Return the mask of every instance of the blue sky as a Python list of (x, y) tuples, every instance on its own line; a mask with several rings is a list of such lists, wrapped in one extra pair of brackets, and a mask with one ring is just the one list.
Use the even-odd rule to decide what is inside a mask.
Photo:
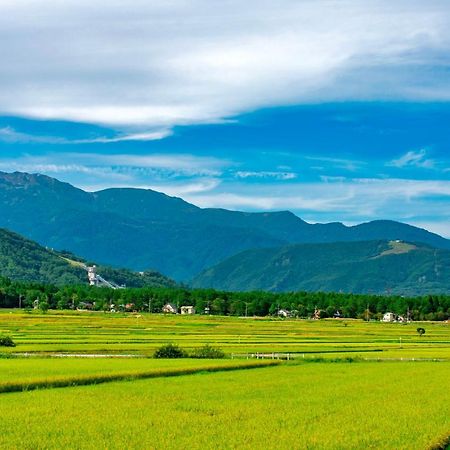
[(15, 2), (6, 0), (0, 4), (0, 170), (45, 173), (88, 190), (122, 186), (150, 188), (181, 197), (197, 205), (253, 211), (289, 209), (310, 222), (342, 221), (351, 224), (376, 219), (395, 219), (420, 226), (450, 237), (450, 7), (446, 1), (415, 1), (355, 0), (283, 1), (213, 2), (200, 0), (134, 1), (131, 8), (118, 1), (66, 2), (59, 4), (46, 0)]

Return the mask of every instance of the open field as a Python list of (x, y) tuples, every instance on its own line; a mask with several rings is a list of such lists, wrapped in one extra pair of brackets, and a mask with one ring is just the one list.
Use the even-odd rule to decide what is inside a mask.
[(36, 389), (85, 385), (124, 380), (179, 376), (201, 372), (210, 372), (258, 368), (277, 364), (277, 361), (247, 360), (236, 360), (226, 359), (222, 360), (190, 359), (173, 360), (149, 359), (130, 360), (98, 359), (85, 360), (73, 359), (58, 360), (33, 358), (34, 359), (12, 359), (0, 360), (0, 393), (25, 391)]
[[(0, 449), (95, 449), (99, 448), (206, 449), (294, 449), (298, 448), (329, 449), (363, 448), (390, 449), (425, 449), (450, 437), (450, 327), (445, 323), (389, 324), (351, 320), (291, 320), (205, 316), (170, 316), (68, 312), (30, 313), (4, 310), (0, 315), (0, 334), (10, 334), (18, 346), (1, 350), (0, 371)], [(221, 348), (231, 357), (223, 360), (158, 360), (146, 358), (157, 348), (170, 341), (189, 351), (208, 343)], [(256, 364), (277, 362), (248, 359), (246, 355), (266, 353), (267, 357), (278, 352), (289, 353), (294, 360), (267, 367), (250, 368)], [(427, 330), (421, 338), (415, 329), (420, 326)]]
[(27, 359), (0, 359), (0, 371), (1, 375), (0, 386), (5, 382), (13, 380), (26, 382), (48, 377), (71, 376), (98, 374), (119, 373), (125, 371), (138, 373), (142, 371), (171, 369), (176, 368), (187, 368), (209, 366), (212, 364), (219, 366), (224, 366), (236, 363), (244, 363), (247, 361), (234, 361), (227, 359), (210, 361), (210, 360), (183, 359), (179, 360), (167, 359), (150, 359), (146, 358), (132, 359), (94, 359), (96, 358), (88, 359), (68, 358), (62, 359), (38, 358), (31, 358)]
[[(14, 348), (2, 349), (3, 352), (52, 354), (57, 353), (87, 353), (151, 355), (157, 347), (168, 342), (176, 343), (187, 349), (192, 349), (207, 343), (221, 347), (228, 354), (287, 352), (316, 357), (357, 356), (372, 358), (450, 358), (450, 327), (448, 323), (412, 323), (407, 325), (332, 319), (319, 321), (207, 316), (178, 316), (117, 314), (53, 312), (45, 315), (33, 313), (1, 312), (0, 317), (0, 334), (10, 334), (18, 345)], [(417, 326), (426, 328), (426, 334), (421, 338), (416, 331)]]
[(364, 363), (285, 364), (277, 367), (234, 372), (190, 375), (175, 378), (146, 380), (8, 394), (0, 394), (0, 447), (28, 449), (59, 448), (95, 449), (99, 448), (210, 449), (216, 448), (227, 449), (235, 448), (256, 449), (331, 448), (424, 449), (449, 433), (450, 395), (448, 387), (449, 363)]

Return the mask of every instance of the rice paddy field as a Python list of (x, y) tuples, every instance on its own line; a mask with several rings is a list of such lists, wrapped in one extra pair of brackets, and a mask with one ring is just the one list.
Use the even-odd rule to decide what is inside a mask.
[[(45, 314), (4, 311), (0, 313), (0, 334), (12, 336), (17, 346), (0, 348), (0, 449), (293, 449), (360, 449), (419, 449), (446, 448), (450, 441), (450, 331), (448, 323), (389, 324), (351, 320), (327, 320), (319, 321), (197, 316), (134, 315), (75, 312), (51, 312)], [(186, 359), (170, 360), (149, 358), (157, 347), (171, 342), (189, 351), (206, 344), (223, 349), (228, 357), (221, 360)], [(421, 338), (416, 331), (419, 326), (427, 330)]]
[[(281, 352), (309, 356), (333, 357), (345, 354), (370, 358), (450, 358), (450, 329), (448, 323), (436, 322), (413, 323), (405, 325), (394, 323), (366, 322), (355, 320), (289, 320), (262, 318), (239, 318), (235, 317), (128, 314), (115, 314), (80, 312), (21, 313), (6, 311), (0, 314), (0, 334), (11, 335), (18, 346), (9, 349), (5, 348), (3, 352), (49, 355), (55, 354), (110, 354), (144, 356), (152, 355), (155, 349), (169, 341), (189, 350), (208, 343), (220, 347), (228, 354), (263, 353)], [(426, 333), (421, 338), (416, 331), (418, 327), (425, 327)]]

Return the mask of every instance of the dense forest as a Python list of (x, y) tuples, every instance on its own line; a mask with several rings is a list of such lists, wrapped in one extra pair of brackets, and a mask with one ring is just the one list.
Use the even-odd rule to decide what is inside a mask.
[(414, 297), (362, 295), (340, 293), (306, 292), (277, 293), (261, 292), (228, 292), (209, 289), (190, 289), (179, 287), (152, 287), (117, 289), (102, 288), (83, 285), (76, 285), (60, 287), (54, 285), (18, 282), (5, 278), (0, 278), (0, 307), (7, 308), (23, 307), (29, 309), (36, 307), (44, 312), (48, 309), (91, 309), (101, 311), (147, 311), (159, 313), (164, 305), (169, 302), (177, 306), (194, 305), (198, 314), (207, 311), (211, 314), (245, 316), (261, 316), (276, 315), (280, 309), (290, 310), (293, 317), (310, 318), (316, 309), (320, 310), (320, 318), (333, 317), (338, 310), (342, 317), (350, 318), (379, 319), (387, 311), (406, 316), (408, 312), (412, 320), (447, 320), (450, 316), (450, 296), (442, 295), (433, 295)]

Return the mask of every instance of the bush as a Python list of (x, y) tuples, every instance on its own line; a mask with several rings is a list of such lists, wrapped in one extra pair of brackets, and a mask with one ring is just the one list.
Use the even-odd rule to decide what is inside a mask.
[(48, 302), (44, 301), (43, 301), (39, 303), (39, 308), (43, 314), (47, 313), (49, 306)]
[(220, 349), (216, 348), (214, 348), (208, 344), (200, 348), (194, 350), (194, 351), (191, 355), (192, 358), (215, 359), (221, 359), (225, 357), (225, 353)]
[(421, 337), (424, 333), (425, 335), (425, 329), (420, 327), (418, 329), (417, 327), (417, 332)]
[(156, 350), (154, 354), (154, 358), (183, 358), (187, 357), (187, 356), (186, 352), (176, 345), (172, 344), (168, 344), (163, 346)]
[(16, 345), (10, 336), (0, 336), (0, 346), (9, 347), (15, 347)]

